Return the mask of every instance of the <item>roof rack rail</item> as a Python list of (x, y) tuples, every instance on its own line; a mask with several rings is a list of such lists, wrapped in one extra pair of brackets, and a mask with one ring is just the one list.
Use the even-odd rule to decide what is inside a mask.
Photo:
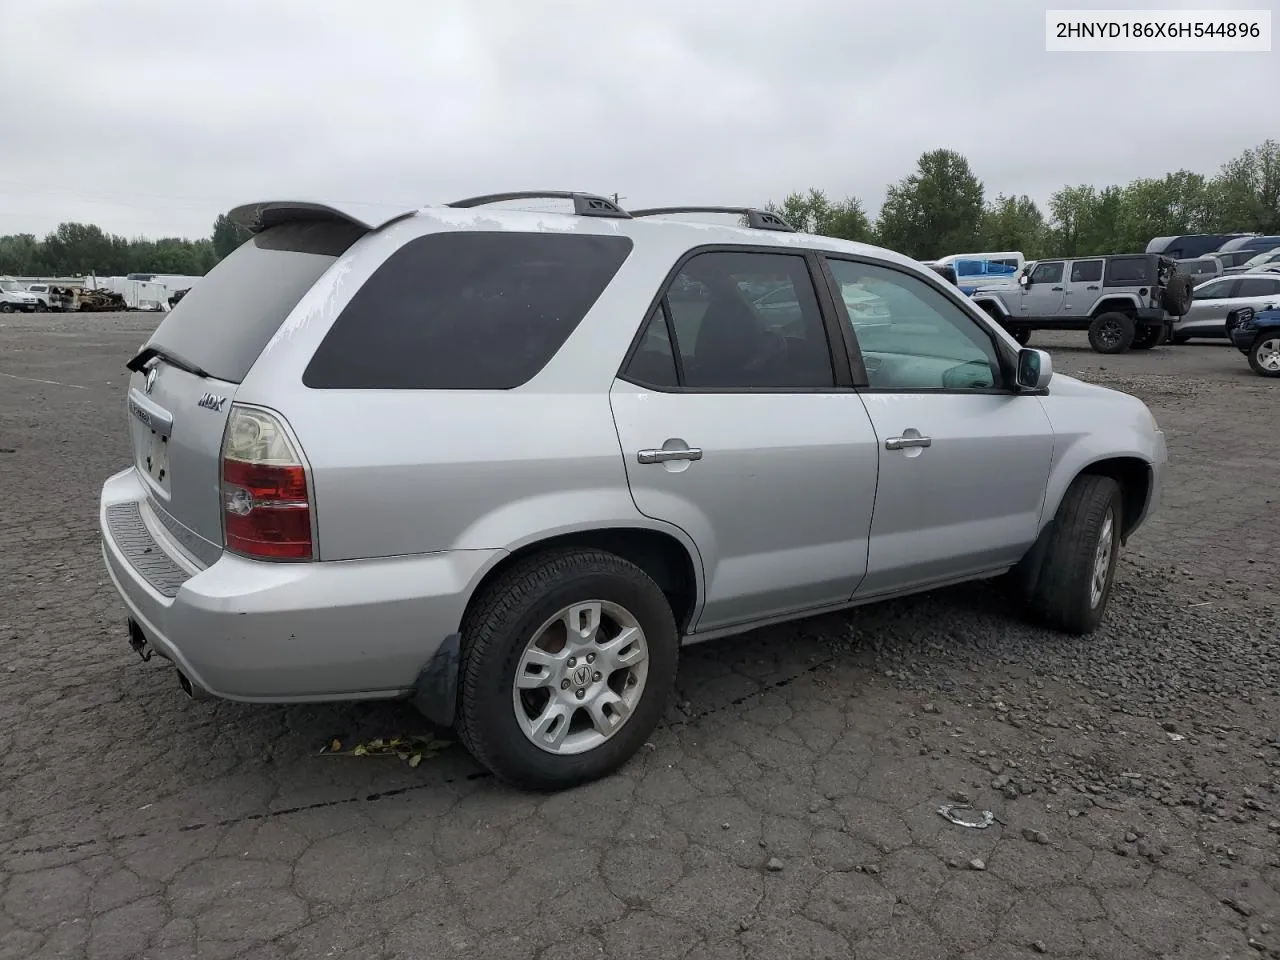
[(576, 191), (523, 191), (491, 194), (468, 198), (448, 203), (449, 208), (471, 208), (511, 200), (534, 199), (568, 199), (573, 201), (575, 215), (581, 216), (615, 218), (630, 218), (630, 214), (612, 201), (604, 197)]
[(765, 210), (748, 207), (688, 206), (675, 207), (652, 208), (629, 211), (632, 217), (660, 216), (678, 213), (710, 213), (733, 214), (746, 218), (748, 228), (784, 232), (797, 232), (781, 215)]

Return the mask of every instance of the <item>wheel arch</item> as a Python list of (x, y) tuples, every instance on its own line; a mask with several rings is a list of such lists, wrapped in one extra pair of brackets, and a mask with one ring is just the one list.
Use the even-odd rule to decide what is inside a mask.
[(1153, 490), (1154, 474), (1151, 463), (1142, 457), (1134, 455), (1118, 455), (1097, 458), (1082, 465), (1073, 471), (1065, 483), (1060, 483), (1052, 503), (1046, 503), (1043, 526), (1052, 521), (1067, 490), (1080, 476), (1089, 475), (1105, 476), (1115, 480), (1120, 487), (1122, 511), (1121, 540), (1123, 544), (1145, 518)]
[(587, 526), (533, 538), (512, 548), (484, 571), (473, 585), (463, 616), (463, 620), (488, 586), (514, 565), (536, 554), (569, 548), (596, 549), (616, 555), (640, 568), (656, 582), (670, 603), (677, 626), (682, 636), (688, 629), (703, 604), (704, 590), (701, 560), (694, 544), (665, 529), (633, 525)]
[(1094, 319), (1105, 313), (1117, 312), (1136, 315), (1139, 305), (1137, 299), (1131, 296), (1112, 295), (1103, 297), (1096, 302), (1090, 312), (1089, 316)]

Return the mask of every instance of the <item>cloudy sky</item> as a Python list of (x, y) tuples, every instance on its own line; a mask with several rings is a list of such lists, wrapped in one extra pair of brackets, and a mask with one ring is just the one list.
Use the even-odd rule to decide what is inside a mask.
[[(0, 0), (4, 50), (0, 65), (0, 233), (46, 232), (63, 220), (89, 221), (125, 235), (207, 235), (215, 214), (239, 202), (283, 196), (420, 204), (497, 190), (546, 187), (622, 194), (626, 206), (690, 203), (760, 204), (810, 186), (861, 197), (874, 214), (887, 184), (909, 172), (920, 152), (943, 145), (966, 154), (989, 192), (1028, 193), (1042, 201), (1061, 184), (1121, 182), (1182, 167), (1210, 174), (1237, 152), (1280, 134), (1274, 101), (1249, 95), (1278, 88), (1280, 54), (1090, 54), (1045, 52), (1045, 7), (1116, 7), (1114, 0), (568, 0)], [(1270, 8), (1274, 0), (1126, 0), (1130, 8)]]

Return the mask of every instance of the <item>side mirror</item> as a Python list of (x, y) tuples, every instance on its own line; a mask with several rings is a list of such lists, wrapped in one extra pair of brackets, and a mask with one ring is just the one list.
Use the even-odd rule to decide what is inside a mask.
[(1025, 287), (1030, 286), (1030, 278), (1028, 274), (1024, 273), (1020, 274), (1017, 281), (1020, 286)]
[(1028, 348), (1023, 348), (1019, 350), (1016, 374), (1016, 384), (1020, 389), (1039, 391), (1047, 388), (1053, 376), (1052, 360), (1050, 354), (1046, 351)]

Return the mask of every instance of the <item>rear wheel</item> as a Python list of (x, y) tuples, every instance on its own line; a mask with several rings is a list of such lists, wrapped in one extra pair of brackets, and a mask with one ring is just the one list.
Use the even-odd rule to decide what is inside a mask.
[(1163, 342), (1165, 334), (1164, 325), (1158, 326), (1145, 326), (1137, 329), (1130, 349), (1138, 350), (1151, 349)]
[(474, 603), (463, 624), (459, 680), (460, 700), (456, 721), (459, 736), (477, 760), (503, 780), (525, 788), (544, 790), (565, 788), (604, 776), (621, 766), (639, 749), (658, 723), (674, 688), (678, 655), (678, 632), (669, 603), (657, 584), (639, 567), (604, 551), (570, 549), (538, 555), (521, 562), (493, 582)]
[(1111, 477), (1087, 474), (1076, 478), (1064, 497), (1053, 520), (1031, 552), (1014, 571), (1014, 580), (1036, 617), (1051, 628), (1074, 634), (1086, 634), (1095, 630), (1101, 621), (1112, 590), (1119, 549), (1122, 518), (1121, 489)]
[(1123, 313), (1115, 312), (1102, 313), (1091, 322), (1088, 332), (1089, 341), (1092, 349), (1096, 352), (1104, 354), (1120, 354), (1130, 349), (1135, 337), (1135, 324), (1133, 318)]
[(1248, 352), (1248, 357), (1251, 368), (1259, 375), (1271, 378), (1280, 377), (1280, 333), (1273, 333), (1261, 334), (1254, 342)]
[(1009, 331), (1020, 346), (1025, 346), (1030, 342), (1032, 334), (1032, 330), (1025, 328), (1018, 328)]

